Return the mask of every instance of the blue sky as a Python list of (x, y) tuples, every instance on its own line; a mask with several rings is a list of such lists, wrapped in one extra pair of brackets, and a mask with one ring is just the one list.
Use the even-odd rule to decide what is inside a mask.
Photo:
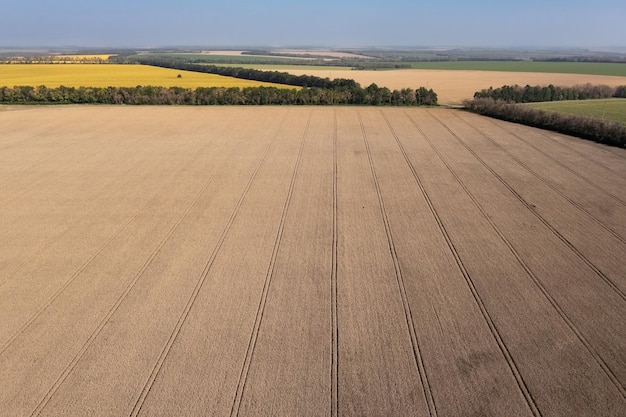
[(626, 2), (609, 0), (586, 1), (576, 0), (530, 0), (514, 2), (485, 0), (472, 2), (458, 0), (428, 1), (387, 0), (301, 1), (267, 0), (263, 1), (241, 0), (222, 1), (176, 0), (110, 0), (97, 2), (88, 0), (0, 0), (0, 46), (132, 46), (136, 47), (193, 45), (202, 46), (316, 46), (343, 47), (376, 46), (470, 46), (599, 47), (626, 46)]

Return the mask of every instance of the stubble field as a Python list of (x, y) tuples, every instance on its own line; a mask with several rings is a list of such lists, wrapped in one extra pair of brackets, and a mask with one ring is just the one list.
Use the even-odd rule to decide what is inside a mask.
[(626, 151), (446, 109), (327, 107), (97, 107), (40, 108), (0, 112), (0, 411), (9, 416), (250, 416), (545, 416), (624, 416), (626, 401)]

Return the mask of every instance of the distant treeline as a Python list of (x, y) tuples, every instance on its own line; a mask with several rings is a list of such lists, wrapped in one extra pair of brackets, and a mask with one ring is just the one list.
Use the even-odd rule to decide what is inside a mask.
[(105, 64), (109, 63), (108, 58), (103, 56), (56, 56), (18, 56), (0, 57), (0, 64)]
[(395, 105), (399, 106), (436, 105), (437, 98), (435, 93), (422, 87), (416, 90), (406, 89), (391, 91), (384, 87), (380, 88), (373, 84), (364, 89), (357, 87), (332, 89), (313, 87), (295, 88), (291, 89), (270, 87), (247, 87), (242, 89), (237, 87), (226, 88), (216, 87), (191, 89), (175, 87), (159, 87), (151, 86), (95, 88), (83, 87), (76, 88), (63, 86), (56, 88), (26, 86), (0, 87), (0, 104), (122, 104), (145, 105)]
[(626, 63), (626, 57), (622, 56), (607, 56), (600, 55), (596, 56), (576, 56), (564, 57), (544, 58), (540, 58), (534, 59), (535, 61), (546, 62), (575, 62), (598, 63)]
[(308, 75), (294, 75), (286, 72), (272, 71), (267, 71), (237, 67), (227, 66), (221, 66), (191, 63), (183, 59), (175, 58), (164, 58), (142, 57), (135, 57), (135, 61), (142, 64), (166, 68), (213, 74), (238, 78), (256, 81), (267, 82), (302, 87), (314, 87), (328, 89), (349, 89), (357, 87), (358, 83), (351, 79), (331, 79)]
[[(351, 67), (356, 70), (400, 69), (406, 69), (411, 68), (410, 64), (399, 62), (379, 62), (379, 58), (364, 55), (357, 57), (346, 56), (342, 57), (324, 57), (323, 51), (318, 54), (313, 53), (309, 54), (300, 54), (276, 52), (261, 50), (242, 51), (242, 55), (261, 56), (287, 57), (296, 59), (296, 65), (338, 66), (344, 66)], [(280, 63), (284, 64), (287, 62), (283, 61)], [(346, 52), (350, 54), (355, 52)]]
[[(195, 64), (176, 58), (170, 59), (143, 57), (135, 58), (138, 63), (166, 68), (213, 74), (243, 79), (315, 89), (315, 91), (304, 91), (304, 95), (312, 94), (320, 99), (318, 104), (348, 104), (371, 105), (438, 105), (438, 95), (431, 89), (420, 87), (416, 90), (408, 88), (392, 91), (385, 87), (378, 87), (375, 83), (363, 89), (355, 80), (342, 78), (331, 79), (308, 75), (294, 75), (286, 72), (272, 71), (266, 71), (236, 67)], [(297, 104), (290, 101), (281, 104)], [(329, 96), (333, 100), (327, 102)]]
[(558, 87), (551, 84), (547, 86), (533, 86), (527, 85), (524, 87), (517, 85), (510, 86), (506, 85), (502, 87), (494, 89), (491, 87), (475, 93), (473, 98), (490, 98), (496, 100), (502, 100), (507, 102), (522, 103), (573, 100), (600, 99), (613, 97), (626, 98), (626, 86), (612, 87), (604, 85), (596, 85), (588, 84), (571, 87)]
[(491, 98), (474, 98), (476, 99), (464, 102), (466, 109), (479, 114), (517, 123), (554, 131), (583, 138), (618, 147), (626, 147), (626, 126), (618, 122), (603, 120), (586, 116), (566, 114), (537, 109), (522, 105), (508, 103), (502, 100), (495, 100)]
[[(258, 49), (251, 49), (253, 50), (242, 51), (240, 55), (261, 56), (271, 56), (287, 58), (293, 58), (301, 60), (314, 61), (327, 61), (325, 62), (334, 61), (351, 61), (355, 59), (364, 59), (362, 58), (376, 59), (371, 57), (356, 58), (352, 57), (337, 57), (330, 55), (325, 55), (325, 51), (319, 51), (317, 54), (316, 51), (309, 51), (312, 53), (296, 53), (285, 51), (278, 51)], [(355, 52), (347, 52), (351, 54)]]
[(380, 70), (391, 69), (408, 69), (412, 68), (411, 64), (402, 63), (384, 62), (360, 62), (352, 64), (354, 70), (377, 70), (382, 69)]
[(111, 57), (110, 62), (122, 64), (133, 63), (145, 60), (146, 58), (155, 59), (177, 59), (188, 63), (197, 64), (216, 64), (214, 63), (233, 65), (245, 65), (249, 64), (262, 65), (301, 65), (305, 66), (309, 65), (322, 66), (335, 66), (340, 65), (332, 61), (326, 61), (322, 59), (316, 60), (282, 58), (278, 57), (266, 56), (236, 55), (231, 56), (212, 54), (200, 54), (186, 53), (184, 57), (177, 56), (172, 58), (171, 54), (180, 55), (182, 52), (162, 52), (163, 56), (158, 53), (142, 54), (124, 54), (113, 57)]

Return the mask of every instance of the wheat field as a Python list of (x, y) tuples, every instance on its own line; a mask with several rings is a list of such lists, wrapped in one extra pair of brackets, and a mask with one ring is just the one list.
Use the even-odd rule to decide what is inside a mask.
[(0, 112), (0, 414), (8, 416), (221, 416), (624, 417), (626, 400), (626, 151), (455, 110), (439, 109), (342, 107), (256, 107), (60, 106)]

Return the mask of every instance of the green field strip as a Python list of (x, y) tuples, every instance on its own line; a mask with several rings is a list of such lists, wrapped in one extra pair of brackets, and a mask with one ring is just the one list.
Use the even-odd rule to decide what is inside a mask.
[(571, 114), (581, 115), (603, 119), (617, 121), (626, 124), (626, 99), (600, 99), (596, 100), (585, 100), (563, 101), (532, 103), (526, 104), (532, 107), (544, 110), (561, 112)]

